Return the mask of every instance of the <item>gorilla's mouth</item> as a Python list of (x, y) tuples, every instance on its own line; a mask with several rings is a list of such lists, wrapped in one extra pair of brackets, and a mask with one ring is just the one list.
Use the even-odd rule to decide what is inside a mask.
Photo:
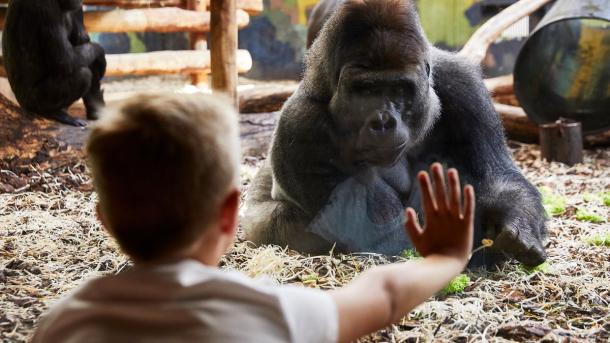
[(385, 146), (369, 146), (364, 149), (354, 151), (354, 155), (356, 158), (353, 163), (354, 167), (362, 168), (370, 165), (384, 167), (390, 167), (396, 164), (402, 156), (407, 146), (407, 141), (394, 146), (387, 147)]

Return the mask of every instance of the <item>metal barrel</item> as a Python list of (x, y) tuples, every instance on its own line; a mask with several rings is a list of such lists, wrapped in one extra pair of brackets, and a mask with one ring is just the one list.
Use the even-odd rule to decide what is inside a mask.
[(610, 128), (610, 0), (558, 0), (532, 33), (522, 48), (517, 59), (514, 72), (516, 96), (531, 120), (539, 124), (553, 122), (561, 118), (568, 118), (581, 122), (585, 133), (599, 132)]

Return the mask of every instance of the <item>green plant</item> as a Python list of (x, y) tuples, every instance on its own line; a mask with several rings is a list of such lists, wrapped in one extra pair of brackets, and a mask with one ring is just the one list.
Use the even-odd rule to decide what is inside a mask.
[(406, 249), (400, 253), (400, 256), (407, 259), (419, 259), (423, 257), (418, 253), (416, 249), (412, 248), (408, 249)]
[(610, 192), (607, 192), (602, 194), (602, 200), (604, 205), (610, 207)]
[(597, 201), (598, 199), (598, 197), (594, 194), (586, 192), (582, 196), (584, 201), (588, 203)]
[(539, 188), (542, 198), (543, 205), (546, 211), (548, 216), (557, 216), (563, 214), (566, 210), (566, 203), (565, 198), (559, 195), (553, 193), (553, 191), (548, 187), (544, 186)]
[(598, 234), (585, 238), (585, 242), (591, 245), (596, 246), (601, 246), (610, 247), (610, 231), (604, 234)]
[(545, 262), (541, 264), (533, 267), (520, 264), (518, 268), (521, 271), (527, 274), (533, 274), (539, 272), (546, 274), (551, 272), (551, 269), (549, 263)]
[(604, 222), (604, 218), (600, 215), (583, 209), (577, 209), (576, 215), (576, 219), (580, 221), (584, 221), (594, 223), (602, 223)]
[(472, 282), (468, 275), (464, 274), (461, 274), (456, 277), (446, 286), (441, 290), (441, 294), (446, 295), (450, 295), (460, 293), (464, 291), (467, 286)]

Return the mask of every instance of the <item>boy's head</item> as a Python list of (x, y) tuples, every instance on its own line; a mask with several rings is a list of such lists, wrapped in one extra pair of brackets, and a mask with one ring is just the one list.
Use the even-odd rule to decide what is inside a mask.
[(95, 184), (99, 197), (99, 212), (105, 224), (127, 254), (139, 261), (150, 261), (165, 257), (190, 246), (210, 227), (216, 225), (224, 202), (238, 188), (240, 155), (236, 112), (224, 102), (211, 96), (178, 94), (172, 95), (149, 94), (134, 97), (107, 111), (104, 117), (92, 129), (87, 146), (87, 150)]

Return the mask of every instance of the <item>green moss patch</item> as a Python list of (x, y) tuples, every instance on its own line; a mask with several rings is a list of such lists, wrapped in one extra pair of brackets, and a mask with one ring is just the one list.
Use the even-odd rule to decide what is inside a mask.
[(417, 251), (416, 249), (411, 248), (403, 251), (400, 254), (401, 257), (411, 260), (412, 259), (421, 259), (422, 257)]
[(600, 215), (583, 209), (578, 209), (576, 213), (576, 218), (577, 220), (582, 221), (594, 223), (602, 223), (604, 222), (604, 218)]
[(563, 214), (566, 210), (566, 202), (565, 198), (559, 195), (553, 193), (553, 191), (548, 187), (544, 186), (539, 188), (539, 190), (542, 196), (543, 205), (546, 211), (548, 216), (557, 216)]
[(539, 272), (545, 274), (551, 273), (551, 268), (549, 262), (545, 262), (541, 264), (533, 267), (520, 264), (518, 268), (521, 271), (527, 274), (533, 274)]
[(585, 238), (585, 242), (593, 246), (601, 246), (610, 247), (610, 232), (608, 232), (604, 234), (599, 234), (595, 235)]
[(449, 295), (456, 294), (464, 292), (465, 288), (472, 282), (469, 276), (465, 274), (460, 274), (451, 281), (448, 285), (443, 288), (440, 293), (443, 295)]

